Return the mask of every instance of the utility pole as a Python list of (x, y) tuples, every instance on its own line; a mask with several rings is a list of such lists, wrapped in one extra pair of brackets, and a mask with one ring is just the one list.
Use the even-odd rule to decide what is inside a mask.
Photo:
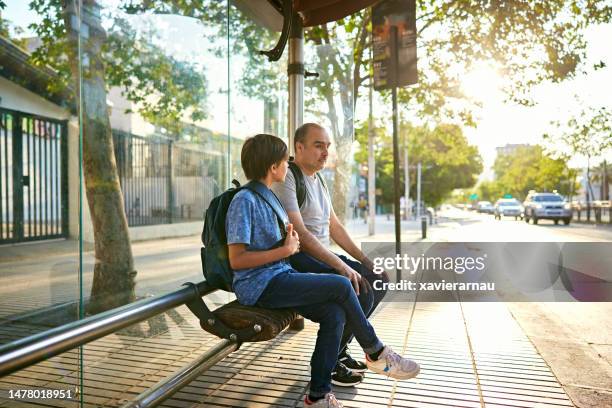
[(421, 213), (421, 180), (422, 166), (420, 162), (419, 162), (417, 166), (417, 196), (416, 213), (416, 217), (417, 221), (420, 217)]

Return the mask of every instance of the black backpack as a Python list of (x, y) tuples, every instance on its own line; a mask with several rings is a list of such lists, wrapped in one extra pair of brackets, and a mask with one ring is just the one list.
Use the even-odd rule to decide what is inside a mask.
[[(293, 161), (293, 157), (290, 157), (289, 163), (289, 169), (292, 173), (295, 181), (296, 189), (296, 194), (298, 203), (298, 207), (301, 208), (305, 200), (306, 196), (306, 189), (305, 185), (304, 176), (297, 164)], [(325, 182), (319, 172), (315, 173), (326, 190), (328, 190)]]
[(232, 180), (235, 187), (229, 189), (213, 199), (205, 213), (205, 221), (202, 236), (201, 260), (202, 260), (203, 273), (209, 285), (215, 288), (232, 292), (233, 272), (230, 266), (225, 225), (228, 208), (235, 195), (243, 188), (247, 188), (259, 196), (271, 206), (277, 217), (283, 241), (286, 234), (287, 217), (278, 198), (265, 186), (260, 182), (252, 181), (241, 187), (238, 181)]

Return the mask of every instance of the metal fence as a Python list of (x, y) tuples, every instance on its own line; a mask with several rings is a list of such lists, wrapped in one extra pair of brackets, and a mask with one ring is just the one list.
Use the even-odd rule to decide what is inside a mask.
[(612, 224), (612, 207), (609, 202), (602, 205), (600, 204), (594, 204), (588, 207), (586, 206), (573, 206), (573, 217), (574, 221), (581, 222), (593, 223), (602, 224)]
[(0, 109), (0, 243), (20, 242), (65, 237), (68, 231), (67, 122), (13, 110)]
[(178, 142), (162, 137), (142, 137), (114, 130), (113, 135), (115, 153), (129, 227), (172, 223), (199, 220), (203, 220), (203, 215), (213, 197), (221, 193), (221, 187), (225, 185), (226, 161), (223, 144), (211, 149), (193, 144)]

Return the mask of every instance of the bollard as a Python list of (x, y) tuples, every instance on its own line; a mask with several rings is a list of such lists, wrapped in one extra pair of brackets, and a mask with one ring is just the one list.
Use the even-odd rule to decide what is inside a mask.
[(421, 216), (421, 223), (422, 239), (425, 239), (427, 236), (427, 217), (423, 216), (422, 218)]

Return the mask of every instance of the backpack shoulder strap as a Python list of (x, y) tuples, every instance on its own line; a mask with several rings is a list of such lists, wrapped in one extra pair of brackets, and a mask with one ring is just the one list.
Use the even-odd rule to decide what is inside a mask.
[(319, 180), (322, 184), (325, 190), (329, 192), (327, 185), (323, 177), (320, 173), (321, 172), (318, 172), (316, 173)]
[(289, 165), (289, 169), (292, 173), (295, 181), (296, 193), (298, 203), (298, 207), (302, 206), (305, 200), (306, 196), (306, 188), (303, 174), (296, 163), (291, 158), (288, 163)]
[(273, 210), (277, 217), (282, 232), (286, 234), (286, 227), (289, 222), (286, 213), (279, 200), (274, 193), (261, 183), (257, 181), (251, 181), (243, 186), (250, 190), (256, 194), (264, 200)]

